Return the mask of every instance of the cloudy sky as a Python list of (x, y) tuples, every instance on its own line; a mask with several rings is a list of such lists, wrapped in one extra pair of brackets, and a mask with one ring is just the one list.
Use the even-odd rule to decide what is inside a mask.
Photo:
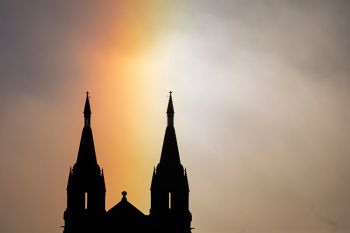
[(336, 232), (345, 233), (350, 231), (350, 123), (350, 1), (302, 0), (211, 1), (207, 0), (177, 1), (152, 0), (144, 1), (39, 1), (1, 0), (0, 5), (0, 165), (0, 207), (0, 232), (13, 233), (27, 233), (62, 232), (63, 212), (66, 207), (66, 186), (69, 168), (75, 162), (83, 123), (83, 108), (86, 90), (91, 92), (92, 124), (98, 160), (105, 173), (107, 190), (106, 210), (119, 202), (123, 190), (128, 190), (128, 200), (147, 215), (150, 207), (150, 184), (153, 167), (158, 163), (166, 122), (167, 91), (172, 90), (175, 110), (175, 124), (182, 163), (187, 168), (190, 185), (190, 206), (193, 217), (194, 233), (325, 233)]

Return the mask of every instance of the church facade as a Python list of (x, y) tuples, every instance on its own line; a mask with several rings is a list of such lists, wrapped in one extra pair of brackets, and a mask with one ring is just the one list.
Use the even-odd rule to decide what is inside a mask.
[(88, 93), (86, 99), (84, 110), (84, 125), (76, 162), (72, 168), (70, 168), (67, 187), (67, 207), (64, 213), (64, 220), (65, 224), (63, 233), (191, 233), (191, 226), (192, 216), (189, 210), (189, 187), (187, 173), (181, 164), (174, 126), (174, 111), (171, 91), (167, 109), (167, 124), (159, 163), (153, 172), (151, 183), (151, 206), (149, 215), (145, 215), (127, 200), (127, 193), (123, 190), (121, 201), (109, 210), (105, 211), (105, 201), (106, 189), (103, 172), (97, 162), (91, 125), (91, 112)]

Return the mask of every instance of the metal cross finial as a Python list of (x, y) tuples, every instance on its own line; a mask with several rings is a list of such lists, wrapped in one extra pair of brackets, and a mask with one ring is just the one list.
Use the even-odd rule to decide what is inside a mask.
[(169, 90), (170, 96), (173, 92), (170, 90), (170, 92)]

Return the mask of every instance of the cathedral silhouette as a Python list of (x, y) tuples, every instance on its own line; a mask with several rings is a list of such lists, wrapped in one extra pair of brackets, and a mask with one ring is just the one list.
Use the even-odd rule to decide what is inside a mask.
[(149, 215), (145, 215), (128, 201), (126, 191), (122, 191), (122, 197), (121, 201), (109, 210), (105, 211), (105, 198), (106, 190), (103, 172), (97, 162), (91, 126), (91, 112), (88, 93), (87, 93), (84, 111), (84, 125), (76, 162), (72, 168), (70, 168), (67, 189), (67, 207), (64, 213), (64, 218), (65, 224), (63, 233), (191, 233), (191, 226), (192, 216), (189, 210), (189, 187), (187, 173), (181, 164), (174, 126), (174, 111), (171, 91), (167, 109), (167, 124), (159, 163), (153, 172), (150, 190), (151, 190), (151, 206)]

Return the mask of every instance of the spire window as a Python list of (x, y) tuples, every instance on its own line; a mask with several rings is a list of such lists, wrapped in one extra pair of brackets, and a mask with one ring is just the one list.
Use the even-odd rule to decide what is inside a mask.
[(86, 191), (84, 194), (84, 209), (86, 210), (88, 207), (88, 194)]
[(168, 208), (171, 209), (171, 192), (169, 192), (169, 196), (168, 205), (169, 205)]

